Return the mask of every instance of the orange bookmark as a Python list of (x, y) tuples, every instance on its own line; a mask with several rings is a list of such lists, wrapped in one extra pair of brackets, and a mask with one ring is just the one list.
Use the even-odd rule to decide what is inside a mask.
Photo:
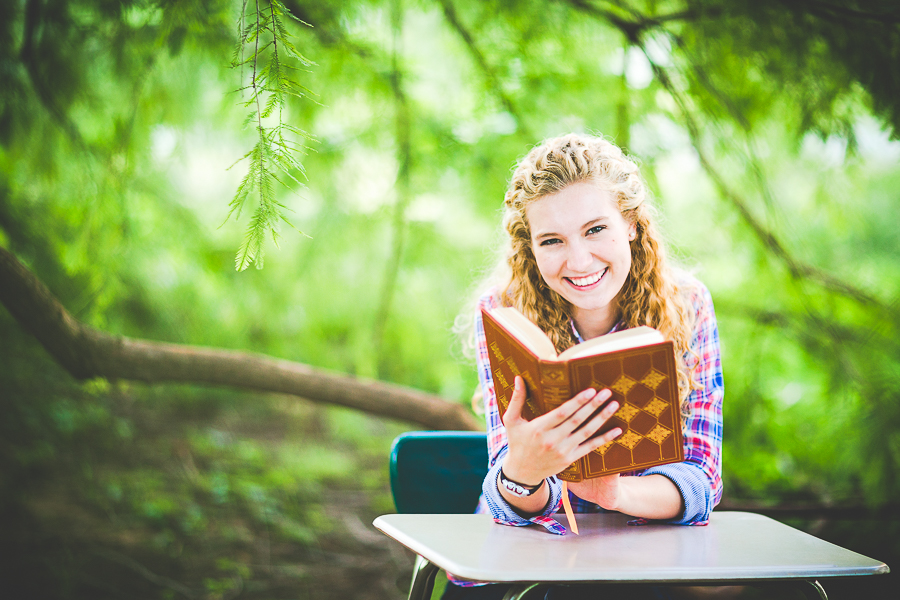
[(578, 535), (578, 528), (574, 516), (570, 501), (566, 482), (562, 480), (562, 500), (564, 509), (569, 525), (570, 529), (574, 534)]

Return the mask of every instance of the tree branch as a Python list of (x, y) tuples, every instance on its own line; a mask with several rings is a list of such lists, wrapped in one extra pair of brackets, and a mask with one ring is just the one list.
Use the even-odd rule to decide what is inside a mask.
[(313, 34), (317, 37), (320, 43), (328, 47), (337, 47), (349, 50), (362, 59), (378, 58), (372, 49), (362, 45), (346, 36), (338, 25), (339, 17), (329, 4), (318, 2), (305, 3), (298, 0), (283, 0), (284, 4), (294, 16), (302, 21), (311, 25)]
[[(721, 298), (716, 301), (717, 308), (733, 317), (749, 319), (761, 326), (777, 328), (780, 334), (787, 330), (800, 343), (808, 348), (812, 354), (839, 365), (848, 376), (857, 382), (864, 383), (866, 379), (857, 365), (860, 356), (864, 357), (866, 362), (879, 353), (896, 353), (900, 348), (895, 338), (880, 331), (875, 327), (852, 327), (824, 317), (807, 308), (806, 314), (793, 313), (758, 308), (741, 303), (730, 302)], [(851, 353), (854, 348), (857, 352), (855, 361)]]
[[(802, 9), (805, 5), (806, 10), (815, 14), (822, 19), (837, 23), (845, 24), (848, 18), (853, 19), (873, 21), (879, 24), (900, 24), (900, 8), (895, 8), (882, 13), (867, 12), (816, 0), (807, 0), (799, 3), (794, 0), (788, 2), (780, 0), (790, 10)], [(796, 4), (801, 4), (800, 8)]]
[(651, 65), (657, 77), (663, 86), (675, 100), (682, 112), (692, 144), (705, 171), (719, 190), (720, 194), (730, 202), (757, 237), (769, 250), (785, 264), (792, 276), (796, 278), (807, 278), (816, 282), (828, 289), (851, 298), (860, 303), (885, 309), (887, 308), (875, 297), (811, 265), (805, 264), (792, 256), (773, 232), (769, 231), (750, 211), (748, 202), (728, 185), (716, 169), (702, 148), (699, 127), (688, 109), (685, 101), (663, 69), (651, 61)]
[(462, 39), (475, 62), (484, 75), (491, 90), (500, 100), (507, 112), (514, 117), (523, 136), (532, 141), (533, 136), (525, 124), (521, 115), (509, 96), (503, 90), (495, 71), (488, 63), (484, 55), (478, 47), (472, 35), (461, 22), (455, 8), (450, 0), (438, 0), (442, 7), (445, 17), (450, 25)]
[(622, 32), (631, 44), (638, 45), (640, 36), (645, 30), (662, 27), (664, 23), (675, 21), (691, 21), (701, 18), (718, 16), (723, 11), (717, 7), (709, 8), (699, 11), (691, 9), (650, 17), (642, 14), (632, 7), (615, 5), (620, 11), (626, 12), (630, 15), (630, 19), (621, 16), (612, 11), (598, 7), (585, 0), (562, 0), (574, 8), (587, 14), (607, 21)]
[[(599, 19), (607, 21), (612, 25), (623, 33), (630, 44), (639, 45), (639, 36), (643, 29), (653, 25), (648, 19), (644, 18), (636, 20), (630, 20), (623, 18), (611, 11), (600, 8), (584, 0), (564, 0), (574, 8), (580, 11)], [(633, 15), (635, 11), (630, 11)]]
[(395, 187), (395, 200), (393, 208), (392, 223), (393, 244), (391, 253), (385, 266), (385, 270), (373, 334), (375, 352), (380, 365), (384, 334), (390, 314), (392, 302), (401, 265), (406, 235), (406, 211), (410, 198), (410, 177), (412, 157), (412, 149), (410, 133), (411, 121), (409, 101), (403, 87), (403, 74), (400, 68), (400, 58), (402, 47), (403, 14), (400, 0), (394, 0), (391, 7), (392, 35), (392, 67), (390, 81), (395, 107), (395, 139), (400, 164)]
[[(772, 326), (779, 329), (794, 330), (798, 336), (811, 341), (817, 341), (816, 333), (822, 331), (828, 331), (830, 337), (842, 344), (850, 344), (858, 346), (865, 346), (873, 343), (873, 337), (877, 332), (858, 327), (851, 327), (822, 317), (814, 313), (796, 314), (790, 312), (759, 308), (742, 303), (730, 302), (726, 300), (716, 300), (717, 308), (737, 317), (750, 319), (762, 326)], [(883, 336), (874, 342), (884, 347), (894, 347), (897, 343)]]
[(37, 98), (41, 104), (63, 131), (80, 150), (88, 152), (97, 150), (89, 146), (77, 126), (59, 105), (48, 84), (38, 69), (36, 55), (36, 47), (35, 32), (38, 28), (43, 18), (44, 5), (41, 0), (31, 0), (26, 4), (22, 43), (19, 54), (19, 61), (23, 66)]
[(36, 276), (5, 248), (0, 247), (0, 300), (22, 328), (34, 336), (54, 359), (76, 379), (97, 377), (140, 381), (149, 383), (176, 382), (218, 385), (254, 391), (280, 393), (298, 396), (316, 402), (337, 404), (385, 417), (418, 424), (431, 429), (478, 430), (478, 420), (466, 411), (463, 405), (449, 402), (429, 394), (397, 385), (330, 372), (303, 364), (254, 353), (158, 342), (112, 335), (89, 327), (75, 320)]
[(807, 278), (831, 291), (848, 297), (864, 305), (875, 307), (891, 315), (896, 312), (893, 306), (885, 304), (874, 296), (819, 269), (795, 259), (787, 250), (778, 238), (759, 221), (750, 210), (748, 201), (728, 186), (702, 148), (700, 128), (690, 111), (684, 98), (664, 69), (654, 62), (641, 38), (641, 34), (645, 28), (660, 25), (654, 19), (643, 16), (632, 10), (633, 20), (626, 20), (611, 12), (598, 8), (584, 0), (567, 0), (572, 7), (607, 21), (620, 30), (629, 42), (641, 48), (648, 60), (657, 79), (679, 106), (693, 146), (698, 155), (701, 165), (718, 189), (721, 195), (732, 204), (759, 240), (778, 258), (784, 263), (793, 277), (797, 279)]

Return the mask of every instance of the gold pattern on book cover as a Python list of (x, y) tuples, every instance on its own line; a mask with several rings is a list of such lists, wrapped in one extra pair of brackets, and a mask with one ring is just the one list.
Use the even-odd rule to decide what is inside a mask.
[(631, 450), (640, 442), (643, 437), (632, 430), (629, 430), (614, 440), (613, 441)]
[(641, 468), (655, 456), (660, 460), (670, 456), (679, 449), (672, 447), (673, 426), (680, 426), (679, 415), (672, 412), (670, 404), (664, 400), (671, 395), (669, 378), (660, 370), (665, 368), (660, 360), (661, 355), (646, 359), (623, 358), (593, 363), (580, 377), (591, 376), (591, 386), (595, 389), (610, 388), (614, 393), (614, 399), (622, 405), (612, 418), (624, 431), (622, 435), (598, 448), (585, 458), (585, 477), (605, 474), (611, 463), (617, 466), (613, 472), (621, 472), (623, 467), (617, 465), (630, 466), (632, 470)]
[(511, 356), (506, 359), (507, 364), (512, 372), (514, 377), (517, 375), (521, 375), (522, 373), (518, 366), (515, 362), (512, 356)]
[(664, 374), (652, 368), (648, 373), (640, 382), (642, 384), (652, 390), (656, 390), (656, 389), (661, 383), (665, 381), (666, 377)]
[(541, 377), (542, 383), (549, 384), (562, 384), (566, 383), (567, 377), (567, 368), (565, 364), (561, 363), (551, 363), (545, 362), (543, 367), (541, 370)]
[(655, 398), (643, 408), (643, 410), (658, 418), (661, 413), (667, 408), (667, 404), (658, 398)]
[(501, 370), (498, 369), (493, 372), (493, 376), (496, 387), (498, 383), (503, 390), (505, 390), (510, 387), (509, 383), (505, 378)]
[(614, 415), (629, 424), (635, 416), (639, 413), (639, 409), (633, 405), (626, 402), (621, 407)]
[(627, 375), (623, 375), (609, 388), (611, 389), (623, 395), (623, 396), (627, 396), (628, 393), (637, 382), (633, 379)]
[(645, 436), (649, 439), (657, 444), (660, 444), (672, 434), (672, 431), (666, 428), (659, 424), (658, 424)]
[(563, 479), (568, 479), (574, 477), (576, 477), (580, 475), (579, 463), (577, 462), (572, 464), (557, 475)]
[[(509, 370), (513, 381), (511, 382), (506, 379), (500, 369), (493, 372), (495, 387), (495, 392), (501, 405), (503, 413), (508, 407), (508, 402), (507, 398), (511, 398), (512, 391), (511, 390), (514, 386), (514, 380), (516, 376), (520, 376), (534, 389), (534, 381), (530, 373), (521, 371), (519, 367), (512, 356), (504, 358), (497, 347), (495, 354)], [(526, 405), (531, 411), (534, 416), (540, 413), (530, 392), (526, 397)], [(497, 391), (496, 387), (498, 382), (503, 391), (503, 399)]]
[(544, 399), (545, 403), (548, 407), (555, 407), (560, 405), (569, 400), (569, 392), (565, 388), (554, 386), (548, 386), (544, 391)]
[(529, 371), (525, 371), (518, 374), (523, 378), (523, 379), (530, 387), (530, 389), (534, 389), (536, 386), (534, 379)]

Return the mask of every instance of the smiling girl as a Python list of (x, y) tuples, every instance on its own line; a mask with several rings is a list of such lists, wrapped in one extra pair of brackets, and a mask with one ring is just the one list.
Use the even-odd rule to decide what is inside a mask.
[[(566, 533), (554, 517), (561, 505), (561, 482), (554, 476), (568, 465), (621, 434), (620, 428), (592, 437), (619, 407), (614, 401), (594, 418), (590, 416), (612, 396), (609, 390), (586, 389), (555, 410), (528, 422), (520, 416), (526, 395), (523, 381), (517, 376), (513, 397), (502, 422), (497, 407), (480, 310), (512, 305), (547, 333), (559, 352), (584, 340), (645, 324), (660, 330), (676, 347), (684, 440), (684, 462), (592, 479), (567, 486), (574, 512), (618, 511), (637, 518), (689, 525), (704, 525), (722, 493), (720, 470), (723, 388), (717, 327), (710, 293), (696, 278), (667, 266), (664, 245), (653, 223), (654, 211), (638, 168), (618, 147), (602, 138), (572, 134), (546, 141), (531, 151), (516, 167), (505, 196), (503, 225), (507, 236), (506, 253), (474, 312), (476, 357), (487, 422), (490, 469), (485, 479), (479, 512), (489, 512), (498, 523), (513, 525), (539, 524), (554, 534)], [(447, 586), (444, 598), (502, 598), (506, 586), (467, 587), (460, 581)]]

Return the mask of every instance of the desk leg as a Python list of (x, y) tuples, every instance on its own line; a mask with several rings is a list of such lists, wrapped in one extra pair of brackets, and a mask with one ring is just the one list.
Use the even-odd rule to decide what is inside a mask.
[(526, 600), (526, 598), (541, 598), (545, 594), (548, 587), (546, 584), (534, 583), (529, 584), (521, 584), (513, 585), (504, 596), (503, 600)]
[(828, 600), (827, 595), (822, 585), (816, 580), (807, 580), (802, 582), (798, 582), (798, 586), (806, 599), (808, 600)]
[(430, 600), (433, 589), (436, 574), (439, 569), (437, 566), (417, 554), (408, 600)]

